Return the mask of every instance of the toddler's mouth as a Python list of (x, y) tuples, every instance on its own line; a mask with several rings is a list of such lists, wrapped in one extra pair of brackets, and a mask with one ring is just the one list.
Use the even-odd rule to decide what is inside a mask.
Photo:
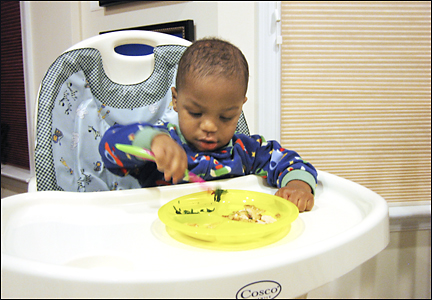
[(218, 146), (217, 142), (212, 140), (198, 140), (197, 142), (199, 150), (210, 151), (211, 151), (215, 150)]

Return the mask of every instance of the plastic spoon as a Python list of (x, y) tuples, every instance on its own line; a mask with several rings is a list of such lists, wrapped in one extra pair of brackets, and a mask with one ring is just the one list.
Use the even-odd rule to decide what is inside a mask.
[[(155, 160), (154, 154), (150, 150), (135, 146), (123, 144), (115, 144), (115, 147), (119, 150), (147, 160), (152, 161), (154, 162)], [(187, 170), (185, 170), (185, 175), (184, 180), (191, 182), (195, 182), (202, 183), (206, 182), (202, 178)]]

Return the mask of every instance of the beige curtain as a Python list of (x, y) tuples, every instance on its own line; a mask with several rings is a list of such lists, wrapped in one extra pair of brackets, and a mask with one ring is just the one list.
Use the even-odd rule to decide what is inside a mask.
[(359, 183), (378, 193), (388, 201), (430, 201), (431, 197), (431, 5), (430, 1), (378, 2), (341, 2), (309, 1), (293, 2), (282, 2), (282, 38), (281, 144), (285, 147), (298, 151), (301, 156), (315, 165), (318, 169), (332, 173)]

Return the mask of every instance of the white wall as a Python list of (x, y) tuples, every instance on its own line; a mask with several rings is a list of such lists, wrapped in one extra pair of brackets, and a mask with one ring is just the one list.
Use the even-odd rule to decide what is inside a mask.
[[(256, 33), (258, 30), (256, 2), (176, 2), (154, 1), (147, 3), (130, 3), (115, 7), (92, 10), (91, 2), (79, 1), (72, 2), (64, 1), (51, 1), (47, 2), (33, 1), (31, 2), (22, 2), (24, 31), (24, 58), (26, 81), (26, 95), (30, 111), (34, 111), (35, 101), (39, 84), (50, 65), (63, 51), (83, 39), (96, 35), (101, 31), (190, 19), (194, 20), (196, 27), (196, 39), (208, 36), (218, 36), (230, 41), (242, 49), (249, 63), (251, 76), (248, 94), (249, 99), (244, 109), (252, 133), (257, 133), (257, 91), (256, 72), (258, 61)], [(361, 266), (337, 280), (311, 292), (309, 297), (354, 298), (374, 297), (389, 298), (430, 298), (430, 230), (392, 232), (390, 245), (382, 252)], [(29, 115), (30, 121), (33, 125), (33, 115)], [(4, 188), (2, 179), (2, 198)], [(34, 141), (34, 135), (30, 138)]]

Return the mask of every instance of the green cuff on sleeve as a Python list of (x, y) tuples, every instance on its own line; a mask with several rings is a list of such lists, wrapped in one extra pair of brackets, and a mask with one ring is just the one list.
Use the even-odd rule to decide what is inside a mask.
[(300, 170), (292, 170), (286, 174), (282, 180), (281, 187), (285, 187), (290, 181), (295, 180), (299, 180), (307, 183), (311, 187), (312, 193), (314, 196), (315, 194), (315, 190), (316, 184), (315, 179), (313, 175), (306, 171)]
[(151, 127), (145, 127), (135, 133), (135, 137), (132, 143), (132, 145), (150, 150), (151, 148), (151, 143), (153, 139), (156, 135), (163, 134), (170, 136), (165, 130), (162, 130)]

